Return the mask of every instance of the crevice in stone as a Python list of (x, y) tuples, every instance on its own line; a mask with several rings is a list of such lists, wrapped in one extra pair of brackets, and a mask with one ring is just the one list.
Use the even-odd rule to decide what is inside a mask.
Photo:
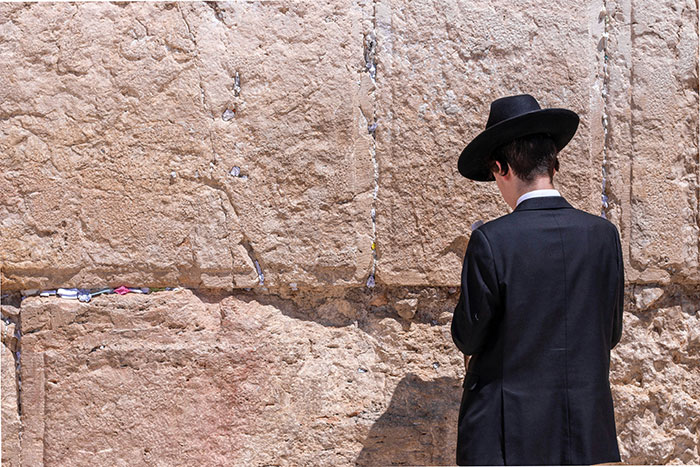
[[(198, 83), (200, 91), (200, 97), (202, 106), (205, 112), (207, 111), (207, 105), (206, 96), (203, 85), (203, 80), (200, 69), (199, 64), (199, 53), (198, 46), (195, 35), (192, 31), (189, 23), (182, 9), (178, 3), (177, 8), (181, 15), (191, 40), (194, 46), (195, 52), (195, 68), (197, 72), (199, 80)], [(214, 116), (210, 111), (210, 115)]]
[(23, 429), (22, 406), (22, 389), (21, 366), (21, 331), (18, 323), (15, 334), (18, 340), (17, 343), (17, 349), (14, 354), (15, 358), (15, 379), (17, 394), (17, 409), (19, 421), (18, 437), (20, 448), (22, 444)]
[(249, 257), (255, 266), (259, 281), (259, 285), (264, 285), (264, 274), (254, 251), (247, 236), (246, 237), (244, 233), (241, 243), (244, 247)]
[[(233, 296), (244, 301), (255, 301), (263, 305), (271, 305), (279, 309), (289, 316), (299, 319), (314, 321), (327, 326), (338, 327), (346, 326), (356, 321), (362, 328), (363, 321), (370, 317), (391, 317), (406, 324), (410, 322), (428, 324), (434, 326), (448, 324), (460, 293), (460, 286), (438, 285), (414, 285), (410, 286), (398, 285), (388, 286), (379, 284), (371, 292), (364, 287), (329, 288), (325, 286), (302, 288), (291, 292), (287, 289), (248, 288), (233, 290), (228, 289), (199, 287), (195, 288), (174, 287), (170, 292), (186, 289), (190, 291), (201, 300), (210, 303), (219, 302), (227, 297)], [(627, 282), (625, 286), (625, 310), (637, 313), (635, 292), (647, 288), (657, 288), (664, 291), (647, 310), (651, 310), (680, 305), (684, 311), (694, 315), (700, 294), (700, 284), (665, 284), (654, 282)], [(410, 300), (415, 311), (410, 318), (405, 318), (399, 311), (399, 304)], [(350, 313), (336, 312), (331, 305), (339, 301), (346, 301), (354, 311)], [(30, 334), (40, 330), (36, 329), (25, 333)], [(251, 247), (250, 254), (254, 257)], [(245, 245), (250, 246), (246, 240)]]
[(603, 104), (602, 115), (603, 139), (602, 183), (601, 190), (601, 217), (606, 218), (609, 211), (609, 201), (607, 184), (608, 166), (609, 130), (609, 84), (610, 80), (609, 63), (609, 38), (610, 16), (608, 9), (607, 1), (603, 1), (603, 10), (600, 14), (603, 16), (604, 26), (602, 37), (603, 43), (603, 69), (602, 96)]
[[(240, 216), (236, 209), (232, 195), (226, 188), (223, 182), (214, 177), (211, 173), (202, 175), (197, 172), (195, 177), (183, 173), (182, 178), (189, 181), (201, 183), (225, 195), (234, 216), (234, 221), (238, 222)], [(243, 233), (243, 239), (240, 243), (244, 246), (255, 267), (258, 277), (260, 285), (263, 285), (264, 279), (264, 274), (258, 260), (247, 236)], [(229, 214), (222, 197), (220, 199), (222, 202), (222, 207), (227, 224), (229, 220)], [(231, 255), (232, 267), (234, 260), (234, 250), (230, 245), (229, 250)], [(236, 288), (235, 282), (231, 285)]]
[[(376, 131), (378, 123), (376, 113), (376, 102), (372, 101), (372, 120), (367, 122), (367, 131), (372, 137), (369, 149), (372, 161), (373, 169), (373, 178), (374, 186), (370, 214), (372, 226), (372, 241), (371, 245), (372, 257), (372, 266), (370, 274), (366, 282), (366, 286), (370, 288), (374, 287), (376, 283), (376, 269), (378, 260), (377, 249), (376, 211), (379, 186), (379, 168), (376, 153)], [(377, 49), (376, 28), (376, 1), (372, 6), (372, 29), (364, 38), (364, 45), (363, 55), (365, 63), (365, 72), (367, 72), (374, 86), (372, 93), (376, 94), (376, 53)]]
[(215, 1), (206, 1), (205, 4), (212, 9), (217, 20), (225, 24), (223, 13), (220, 8), (217, 2)]
[[(373, 29), (370, 33), (365, 35), (364, 40), (364, 50), (363, 54), (365, 62), (365, 70), (369, 75), (373, 83), (376, 82), (376, 62), (375, 58), (376, 54), (376, 37), (375, 33), (376, 29), (376, 18), (373, 17)], [(376, 14), (376, 6), (374, 14)]]
[(375, 145), (373, 142), (370, 148), (372, 159), (374, 174), (374, 186), (373, 197), (370, 214), (372, 225), (372, 240), (371, 247), (373, 260), (371, 273), (366, 283), (367, 287), (374, 287), (376, 270), (378, 260), (377, 253), (377, 239), (376, 216), (376, 212), (377, 198), (379, 186), (379, 172), (378, 163), (376, 159), (376, 150)]
[[(635, 201), (633, 186), (634, 186), (634, 160), (633, 155), (636, 150), (636, 137), (635, 133), (636, 121), (635, 117), (637, 104), (635, 100), (634, 92), (630, 91), (629, 96), (630, 119), (629, 126), (629, 149), (628, 153), (629, 167), (629, 186), (627, 187), (629, 204), (629, 225), (628, 238), (629, 245), (632, 245), (632, 237), (633, 227), (635, 220), (635, 211), (634, 207)], [(636, 47), (634, 29), (636, 23), (635, 2), (630, 1), (628, 22), (629, 30), (629, 48), (631, 57)], [(643, 271), (645, 267), (642, 263), (638, 261), (632, 251), (632, 247), (628, 246), (628, 259), (631, 266), (639, 271)], [(636, 79), (634, 59), (629, 62), (629, 75), (628, 85), (632, 90)]]
[(17, 405), (18, 413), (21, 419), (22, 412), (21, 393), (22, 388), (21, 373), (21, 339), (22, 335), (19, 325), (14, 333), (18, 340), (17, 345), (17, 349), (15, 353), (15, 370), (17, 389)]
[[(229, 221), (229, 217), (228, 210), (226, 209), (223, 196), (219, 190), (219, 199), (221, 204), (221, 208), (224, 214), (225, 222), (227, 226), (230, 225)], [(233, 248), (229, 241), (229, 251), (231, 262), (231, 271), (235, 271), (235, 256)], [(235, 288), (236, 286), (235, 278), (235, 274), (232, 274), (232, 287)]]
[(241, 87), (240, 76), (239, 72), (237, 70), (234, 75), (234, 84), (233, 88), (234, 96), (236, 97), (240, 96)]

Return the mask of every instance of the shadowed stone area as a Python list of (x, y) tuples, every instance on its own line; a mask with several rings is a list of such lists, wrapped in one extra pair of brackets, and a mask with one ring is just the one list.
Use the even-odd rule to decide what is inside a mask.
[(424, 381), (414, 375), (410, 374), (402, 379), (394, 391), (393, 396), (388, 408), (374, 424), (356, 461), (357, 465), (365, 466), (386, 465), (447, 465), (454, 464), (457, 435), (457, 419), (462, 388), (462, 380), (457, 378), (440, 378), (428, 381)]

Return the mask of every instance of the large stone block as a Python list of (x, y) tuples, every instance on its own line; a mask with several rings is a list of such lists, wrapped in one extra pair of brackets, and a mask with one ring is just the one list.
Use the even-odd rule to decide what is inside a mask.
[(698, 2), (683, 1), (621, 0), (608, 3), (607, 18), (610, 40), (605, 51), (610, 60), (607, 110), (609, 127), (607, 171), (609, 175), (610, 216), (622, 228), (629, 280), (637, 282), (680, 283), (700, 283), (700, 217), (698, 191), (700, 176), (698, 161)]
[(22, 455), (23, 465), (100, 465), (161, 463), (211, 465), (332, 465), (398, 463), (419, 465), (452, 463), (464, 361), (449, 338), (449, 315), (443, 301), (420, 299), (415, 320), (405, 321), (387, 307), (368, 307), (341, 297), (325, 301), (315, 317), (287, 300), (254, 296), (198, 297), (188, 290), (143, 295), (98, 296), (89, 303), (52, 298), (29, 297), (21, 303), (22, 335)]
[(2, 163), (0, 216), (3, 287), (7, 290), (128, 283), (157, 286), (177, 285), (218, 288), (256, 286), (263, 277), (265, 287), (363, 284), (372, 265), (370, 212), (373, 186), (371, 142), (361, 107), (368, 99), (360, 77), (364, 72), (362, 27), (369, 16), (367, 4), (332, 3), (200, 3), (103, 3), (2, 5), (0, 12), (0, 149)]
[(408, 2), (386, 0), (376, 6), (377, 63), (377, 157), (379, 168), (379, 186), (377, 215), (378, 281), (388, 284), (458, 285), (463, 256), (473, 223), (506, 214), (507, 208), (494, 183), (471, 182), (457, 172), (457, 159), (464, 146), (485, 127), (490, 101), (505, 95), (528, 93), (534, 95), (544, 107), (563, 107), (575, 110), (582, 117), (578, 133), (560, 157), (561, 170), (554, 183), (575, 206), (595, 214), (601, 213), (602, 153), (602, 71), (597, 46), (602, 33), (598, 25), (601, 2), (549, 1), (546, 6), (535, 0), (507, 4), (485, 0), (465, 2), (444, 2), (427, 0)]

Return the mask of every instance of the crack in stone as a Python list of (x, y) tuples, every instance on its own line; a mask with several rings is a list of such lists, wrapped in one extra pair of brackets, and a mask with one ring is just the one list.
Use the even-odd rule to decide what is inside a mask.
[(215, 1), (206, 1), (205, 4), (212, 9), (217, 20), (225, 24), (223, 14), (217, 2)]
[(199, 79), (200, 97), (203, 109), (207, 112), (207, 104), (206, 97), (203, 85), (203, 80), (200, 69), (198, 61), (199, 61), (199, 54), (198, 45), (195, 36), (192, 31), (189, 23), (183, 11), (178, 3), (178, 10), (180, 13), (184, 22), (191, 40), (194, 46), (195, 50), (195, 68), (197, 72)]
[[(200, 96), (203, 109), (207, 112), (207, 103), (199, 61), (199, 52), (196, 38), (182, 8), (178, 4), (178, 9), (181, 15), (195, 49), (195, 66), (199, 79)], [(240, 217), (237, 212), (231, 195), (219, 181), (209, 177), (201, 177), (197, 176), (195, 180), (204, 182), (208, 186), (222, 192), (226, 195), (232, 210), (237, 219)], [(249, 242), (246, 238), (244, 245), (255, 266), (261, 286), (264, 282), (264, 275), (251, 247)], [(206, 2), (206, 5), (211, 8), (214, 12), (216, 19), (225, 24), (222, 12), (216, 2)], [(233, 88), (234, 96), (240, 96), (240, 74), (236, 72), (234, 78), (234, 84)], [(210, 125), (208, 135), (212, 157), (216, 159), (216, 152), (214, 147), (212, 126)], [(235, 112), (227, 108), (221, 117), (225, 121), (229, 121), (235, 116)], [(233, 248), (229, 245), (229, 250), (231, 257), (231, 267), (233, 273), (234, 267), (235, 254)], [(227, 224), (229, 219), (227, 210), (223, 204), (222, 199), (222, 207)], [(211, 109), (208, 110), (212, 120), (212, 125), (216, 118)], [(236, 289), (235, 276), (232, 274), (232, 287)], [(184, 178), (192, 180), (189, 176)]]
[[(189, 181), (201, 183), (217, 191), (226, 195), (230, 207), (235, 217), (234, 221), (241, 218), (236, 209), (233, 199), (232, 194), (228, 191), (223, 183), (210, 175), (199, 175), (194, 177), (184, 174), (182, 178)], [(246, 250), (256, 269), (260, 285), (264, 284), (264, 274), (250, 241), (244, 232), (241, 232), (243, 239), (240, 243)], [(220, 198), (226, 221), (228, 222), (228, 212), (222, 198)], [(233, 267), (234, 255), (234, 251), (229, 243), (229, 249), (231, 256)], [(235, 282), (232, 286), (236, 287)]]
[(243, 245), (249, 257), (254, 264), (257, 272), (260, 285), (264, 285), (264, 275), (261, 267), (254, 251), (247, 236), (243, 233), (243, 239), (240, 244)]
[[(20, 418), (20, 440), (21, 438), (22, 403), (21, 400), (22, 383), (21, 374), (21, 340), (22, 334), (20, 328), (20, 319), (15, 323), (15, 333), (14, 335), (17, 339), (17, 347), (14, 353), (15, 365), (15, 380), (17, 391), (17, 411)], [(10, 322), (3, 317), (3, 321)]]
[(240, 96), (241, 87), (240, 84), (240, 76), (238, 71), (236, 71), (234, 75), (234, 84), (233, 88), (234, 96), (236, 97)]
[[(236, 286), (235, 275), (233, 273), (235, 266), (235, 256), (234, 251), (229, 242), (229, 252), (231, 261), (232, 283), (232, 287), (235, 288)], [(225, 221), (227, 226), (229, 225), (229, 218), (228, 211), (225, 206), (223, 196), (219, 190), (219, 197), (221, 205), (221, 208), (224, 214)]]
[[(370, 214), (372, 225), (372, 241), (371, 245), (372, 257), (372, 268), (369, 276), (366, 282), (366, 287), (373, 288), (376, 284), (375, 280), (377, 263), (378, 262), (377, 249), (376, 210), (379, 186), (379, 168), (376, 156), (376, 129), (378, 124), (376, 113), (376, 102), (372, 101), (372, 121), (367, 123), (367, 131), (373, 137), (369, 149), (373, 166), (373, 177), (374, 185), (372, 202)], [(372, 6), (372, 31), (364, 36), (363, 55), (365, 62), (365, 72), (367, 72), (374, 86), (372, 93), (376, 93), (376, 51), (377, 47), (376, 34), (376, 1)]]
[(603, 1), (603, 9), (601, 13), (604, 21), (603, 40), (603, 77), (602, 90), (603, 108), (602, 115), (603, 137), (603, 153), (602, 170), (601, 203), (601, 217), (606, 218), (609, 207), (607, 191), (608, 154), (609, 140), (609, 117), (608, 113), (609, 101), (609, 84), (610, 80), (608, 47), (609, 45), (609, 35), (610, 15), (607, 9), (607, 1)]
[(376, 79), (376, 63), (375, 59), (376, 53), (376, 38), (375, 34), (376, 26), (376, 18), (373, 18), (373, 31), (366, 35), (364, 39), (364, 49), (363, 56), (364, 56), (366, 72), (368, 72), (373, 84)]

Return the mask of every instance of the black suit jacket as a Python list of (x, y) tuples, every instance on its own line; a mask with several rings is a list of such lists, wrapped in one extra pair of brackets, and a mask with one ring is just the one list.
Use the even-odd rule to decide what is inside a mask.
[(459, 415), (457, 464), (590, 464), (620, 461), (609, 380), (610, 351), (621, 338), (624, 283), (623, 264), (618, 230), (611, 222), (572, 207), (564, 197), (527, 198), (511, 213), (484, 224), (473, 231), (465, 254), (461, 278), (461, 291), (451, 325), (452, 338), (462, 353), (472, 355), (465, 380)]

